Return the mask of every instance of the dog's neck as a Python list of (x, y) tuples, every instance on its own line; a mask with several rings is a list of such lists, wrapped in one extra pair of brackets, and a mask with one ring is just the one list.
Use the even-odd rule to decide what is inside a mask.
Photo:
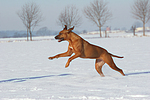
[(79, 41), (77, 40), (81, 39), (81, 37), (75, 33), (73, 32), (71, 32), (70, 34), (69, 32), (70, 38), (66, 40), (70, 43), (71, 43), (75, 41)]

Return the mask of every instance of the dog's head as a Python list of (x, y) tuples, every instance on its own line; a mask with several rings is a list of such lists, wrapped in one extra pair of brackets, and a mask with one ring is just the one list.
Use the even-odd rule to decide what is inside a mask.
[(68, 36), (71, 31), (72, 33), (72, 31), (74, 28), (74, 26), (71, 28), (67, 30), (67, 25), (65, 25), (65, 28), (61, 31), (59, 33), (56, 37), (55, 35), (55, 39), (57, 39), (59, 43), (60, 42), (66, 40), (68, 40)]

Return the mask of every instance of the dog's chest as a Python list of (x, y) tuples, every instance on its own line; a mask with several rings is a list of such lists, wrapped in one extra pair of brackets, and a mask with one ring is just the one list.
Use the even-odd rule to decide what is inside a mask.
[(73, 46), (69, 46), (70, 49), (74, 52), (75, 52), (75, 48), (74, 50)]
[(73, 50), (73, 47), (71, 46), (68, 47)]

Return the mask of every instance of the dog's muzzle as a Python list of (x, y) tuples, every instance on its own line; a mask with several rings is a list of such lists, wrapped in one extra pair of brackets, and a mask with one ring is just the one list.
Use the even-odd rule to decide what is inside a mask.
[(59, 40), (57, 41), (60, 42), (64, 40), (63, 36), (61, 39), (58, 35), (54, 37), (56, 38), (55, 39)]

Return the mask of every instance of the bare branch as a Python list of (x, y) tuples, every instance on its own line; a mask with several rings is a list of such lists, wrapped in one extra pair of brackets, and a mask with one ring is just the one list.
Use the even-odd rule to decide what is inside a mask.
[(133, 14), (133, 18), (134, 18), (143, 22), (143, 35), (145, 35), (145, 25), (150, 19), (150, 1), (148, 0), (135, 0), (135, 1), (132, 7), (131, 8), (132, 11), (130, 12)]
[(40, 8), (37, 4), (36, 6), (36, 3), (25, 3), (27, 4), (23, 5), (21, 11), (18, 11), (17, 14), (20, 18), (27, 29), (30, 33), (31, 39), (32, 41), (32, 32), (35, 27), (42, 21), (42, 14), (40, 10)]
[(78, 10), (75, 6), (71, 5), (72, 6), (66, 6), (65, 8), (60, 14), (58, 18), (58, 22), (57, 20), (58, 25), (62, 26), (63, 28), (65, 24), (66, 25), (69, 27), (74, 26), (76, 26), (77, 27), (81, 25), (81, 18), (79, 14)]
[(90, 5), (84, 8), (84, 11), (85, 17), (98, 26), (96, 27), (99, 27), (100, 31), (100, 37), (101, 35), (101, 27), (105, 25), (108, 20), (110, 20), (110, 19), (112, 16), (112, 14), (109, 10), (107, 6), (108, 3), (103, 0), (95, 0), (95, 1), (90, 3)]

